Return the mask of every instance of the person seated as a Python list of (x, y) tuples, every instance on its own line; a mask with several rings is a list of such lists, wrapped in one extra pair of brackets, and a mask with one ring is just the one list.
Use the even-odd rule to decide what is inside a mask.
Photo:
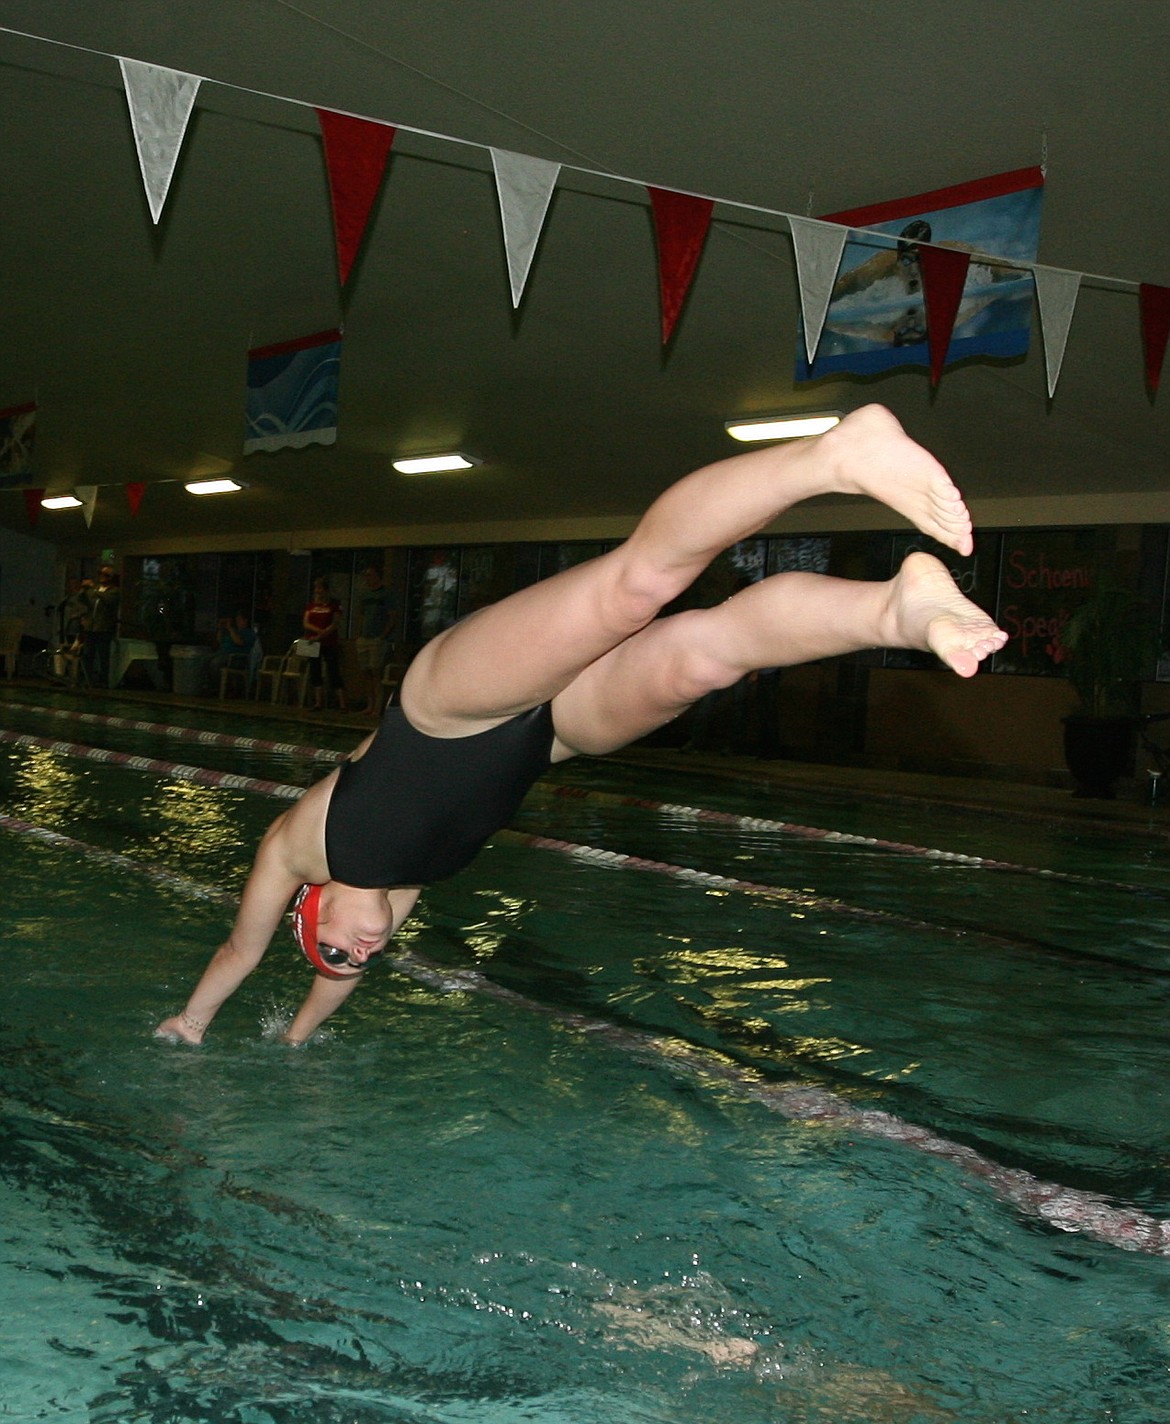
[(215, 651), (208, 662), (208, 676), (211, 692), (218, 693), (221, 673), (227, 667), (247, 668), (257, 641), (257, 632), (251, 625), (248, 613), (239, 608), (232, 617), (220, 619), (217, 625), (218, 639)]

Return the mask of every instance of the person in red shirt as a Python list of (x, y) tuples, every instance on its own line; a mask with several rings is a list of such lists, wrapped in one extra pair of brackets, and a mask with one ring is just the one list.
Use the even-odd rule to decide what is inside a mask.
[(324, 673), (328, 671), (329, 683), (336, 690), (339, 710), (347, 711), (347, 701), (340, 663), (340, 634), (343, 610), (340, 602), (331, 595), (326, 578), (314, 579), (312, 600), (305, 607), (303, 617), (304, 640), (320, 644), (320, 656), (309, 659), (314, 710), (321, 710), (324, 705)]

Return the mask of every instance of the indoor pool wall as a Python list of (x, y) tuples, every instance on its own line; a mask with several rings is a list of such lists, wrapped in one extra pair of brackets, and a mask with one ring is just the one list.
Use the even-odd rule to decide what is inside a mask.
[(284, 942), (225, 1009), (200, 1052), (155, 1042), (152, 1025), (176, 1007), (226, 928), (256, 840), (271, 816), (357, 738), (288, 727), (86, 698), (84, 722), (36, 708), (14, 688), (1, 703), (0, 785), (8, 922), (0, 1049), (4, 1054), (3, 1288), (8, 1326), (0, 1353), (0, 1416), (124, 1420), (1059, 1420), (1164, 1421), (1170, 1392), (1165, 1095), (1170, 869), (1157, 823), (1124, 833), (898, 801), (798, 793), (585, 761), (557, 771), (469, 872), (428, 891), (395, 961), (383, 965), (305, 1050), (276, 1042), (308, 974)]

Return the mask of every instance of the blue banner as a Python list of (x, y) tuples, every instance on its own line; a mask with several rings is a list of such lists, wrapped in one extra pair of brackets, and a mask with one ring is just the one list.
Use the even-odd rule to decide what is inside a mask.
[(341, 341), (341, 331), (333, 330), (276, 345), (250, 350), (248, 358), (245, 454), (313, 444), (331, 445), (336, 442)]

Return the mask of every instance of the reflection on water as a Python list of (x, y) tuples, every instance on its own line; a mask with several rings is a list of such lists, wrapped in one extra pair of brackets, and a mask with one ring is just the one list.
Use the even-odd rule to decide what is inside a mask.
[(11, 803), (13, 813), (36, 823), (56, 828), (68, 824), (80, 814), (91, 814), (101, 806), (87, 791), (84, 772), (78, 765), (47, 749), (32, 747), (13, 758), (15, 770)]
[(230, 800), (221, 789), (177, 781), (162, 781), (144, 801), (142, 811), (147, 822), (161, 822), (163, 827), (150, 838), (156, 846), (162, 848), (174, 844), (180, 845), (185, 853), (194, 856), (218, 857), (230, 863), (237, 858), (250, 860), (255, 848), (242, 834)]
[[(965, 914), (1015, 926), (1016, 941), (869, 922), (598, 866), (518, 846), (495, 845), (470, 872), (432, 890), (399, 942), (439, 966), (426, 983), (380, 964), (328, 1030), (299, 1052), (271, 1037), (304, 991), (307, 971), (281, 936), (197, 1052), (154, 1043), (151, 1027), (177, 1004), (223, 934), (228, 910), (134, 871), (7, 832), (0, 1049), (4, 1134), (0, 1151), (0, 1298), (10, 1301), (0, 1371), (7, 1416), (122, 1421), (549, 1421), (560, 1424), (951, 1420), (979, 1424), (1037, 1418), (1162, 1424), (1170, 1355), (1166, 1259), (1053, 1225), (1019, 1171), (1168, 1216), (1166, 906), (1086, 890), (1054, 927), (1033, 881), (933, 873), (848, 846), (803, 848), (757, 834), (748, 849), (717, 830), (593, 809), (589, 840), (666, 862), (728, 867), (725, 851), (754, 856), (751, 878), (929, 918), (963, 884)], [(226, 862), (240, 871), (276, 806), (235, 792), (167, 782), (25, 748), (0, 762), (8, 811), (218, 886)], [(1085, 923), (1106, 924), (1131, 968), (1078, 958)], [(960, 1155), (968, 1146), (1000, 1170), (1014, 1197)], [(571, 839), (573, 810), (548, 830)]]

